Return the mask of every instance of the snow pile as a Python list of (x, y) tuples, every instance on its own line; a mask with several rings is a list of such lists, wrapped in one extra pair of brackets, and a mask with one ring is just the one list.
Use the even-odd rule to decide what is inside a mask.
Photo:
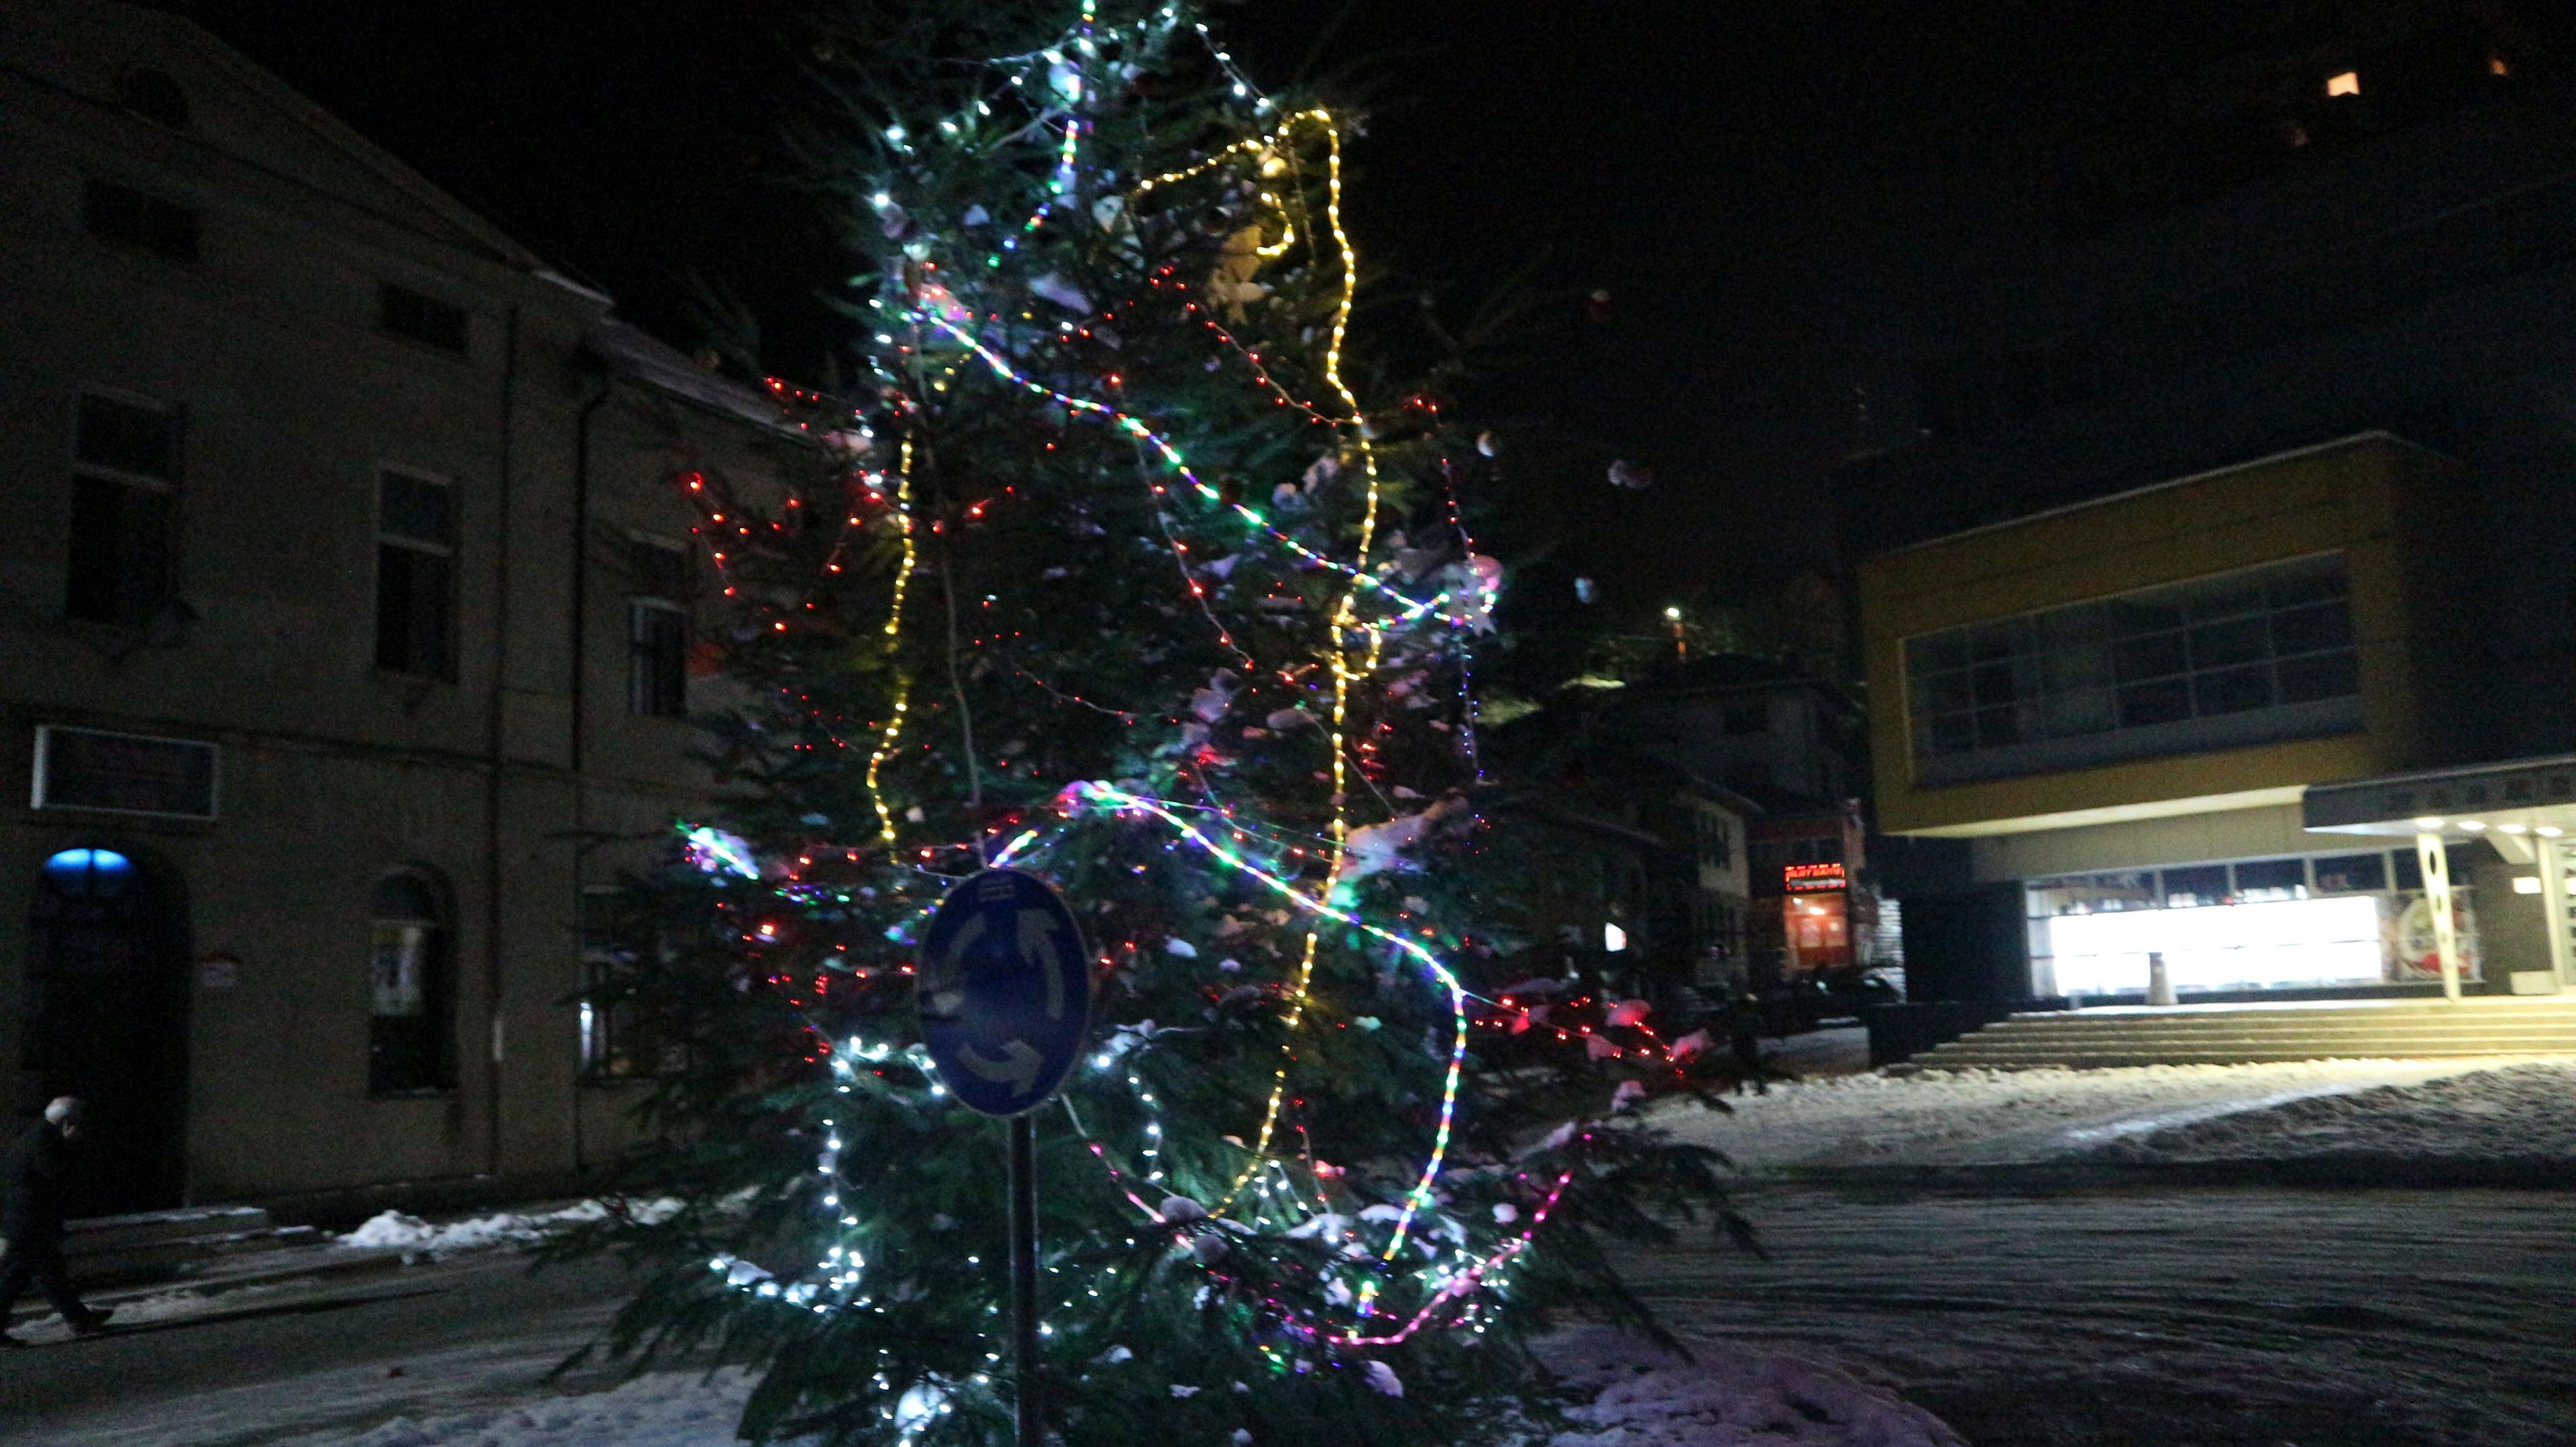
[(1567, 1385), (1579, 1387), (1591, 1402), (1563, 1410), (1578, 1429), (1555, 1434), (1546, 1447), (1878, 1447), (1968, 1447), (1964, 1438), (1929, 1413), (1837, 1369), (1728, 1342), (1701, 1343), (1687, 1362), (1613, 1328), (1594, 1326), (1557, 1332), (1535, 1346)]
[(399, 1417), (353, 1439), (332, 1435), (305, 1439), (315, 1447), (328, 1440), (337, 1447), (603, 1447), (739, 1447), (734, 1428), (753, 1382), (749, 1374), (731, 1368), (708, 1377), (693, 1373), (655, 1373), (601, 1393), (556, 1399), (501, 1409), (444, 1414), (419, 1420)]
[(2341, 1158), (2421, 1161), (2576, 1162), (2576, 1066), (2533, 1064), (2467, 1073), (2415, 1084), (2307, 1096), (2262, 1108), (2211, 1116), (2111, 1141), (2094, 1150), (2098, 1159), (2151, 1162)]
[[(352, 1248), (398, 1249), (435, 1258), (501, 1246), (532, 1244), (570, 1226), (606, 1220), (610, 1213), (606, 1202), (589, 1200), (546, 1212), (507, 1212), (437, 1224), (393, 1209), (381, 1213), (336, 1240), (340, 1246)], [(624, 1214), (648, 1223), (664, 1219), (679, 1209), (679, 1201), (663, 1199), (624, 1203)]]
[(2062, 1069), (1929, 1071), (1900, 1075), (1870, 1073), (1773, 1085), (1767, 1095), (1731, 1097), (1732, 1112), (1722, 1114), (1677, 1102), (1658, 1113), (1657, 1121), (1682, 1139), (1715, 1147), (1749, 1172), (1802, 1165), (1879, 1166), (2002, 1164), (2065, 1159), (2090, 1153), (2110, 1139), (2249, 1108), (2278, 1106), (2300, 1098), (2421, 1082), (2474, 1069), (2472, 1064), (2361, 1060), (2320, 1060), (2281, 1064), (2156, 1066), (2085, 1070)]

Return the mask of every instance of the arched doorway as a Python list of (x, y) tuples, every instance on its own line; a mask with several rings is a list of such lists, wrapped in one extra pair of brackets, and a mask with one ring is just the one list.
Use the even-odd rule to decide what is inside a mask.
[(110, 847), (80, 847), (53, 853), (39, 870), (32, 912), (23, 1019), (22, 1105), (70, 1093), (89, 1101), (84, 1168), (75, 1173), (69, 1206), (74, 1216), (117, 1214), (178, 1206), (183, 1198), (187, 1047), (186, 906), (177, 878), (141, 859)]

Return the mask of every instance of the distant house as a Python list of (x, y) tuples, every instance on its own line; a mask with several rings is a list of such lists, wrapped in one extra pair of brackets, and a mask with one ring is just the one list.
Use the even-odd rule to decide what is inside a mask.
[(582, 843), (665, 835), (703, 788), (684, 715), (708, 701), (691, 661), (703, 572), (686, 472), (776, 476), (805, 452), (771, 407), (613, 319), (607, 298), (575, 282), (189, 22), (111, 0), (37, 0), (0, 14), (0, 490), (14, 505), (0, 548), (0, 764), (19, 778), (0, 814), (0, 1062), (21, 1108), (66, 1089), (93, 1099), (93, 1131), (123, 1167), (81, 1205), (92, 1212), (454, 1180), (553, 1181), (615, 1158), (629, 1130), (618, 1082), (659, 1068), (632, 1023), (582, 1013), (584, 895), (641, 847)]
[(1534, 973), (1590, 975), (1599, 985), (1678, 1009), (1693, 1006), (1696, 991), (1739, 985), (1744, 982), (1751, 920), (1747, 840), (1761, 806), (1721, 785), (1593, 730), (1594, 716), (1578, 701), (1565, 701), (1487, 733), (1487, 760), (1496, 787), (1479, 807), (1508, 824), (1526, 871), (1541, 884), (1522, 932), (1533, 940), (1527, 967)]

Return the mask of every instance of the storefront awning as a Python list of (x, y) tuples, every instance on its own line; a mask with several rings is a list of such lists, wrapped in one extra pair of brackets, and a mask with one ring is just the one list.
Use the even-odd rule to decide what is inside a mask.
[(2513, 858), (2529, 859), (2529, 837), (2555, 838), (2576, 832), (2576, 755), (2559, 755), (2388, 776), (2306, 788), (2302, 800), (2303, 827), (2311, 832), (2399, 836), (2435, 834), (2454, 839), (2484, 836)]

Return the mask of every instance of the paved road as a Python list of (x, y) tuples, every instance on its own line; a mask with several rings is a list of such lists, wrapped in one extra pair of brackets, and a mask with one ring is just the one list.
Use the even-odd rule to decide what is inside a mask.
[[(311, 1289), (283, 1288), (215, 1298), (196, 1314), (170, 1316), (103, 1338), (0, 1354), (0, 1443), (84, 1447), (233, 1447), (333, 1428), (364, 1430), (392, 1419), (511, 1401), (565, 1389), (543, 1383), (543, 1374), (603, 1325), (620, 1295), (621, 1273), (612, 1263), (592, 1262), (530, 1274), (525, 1258), (498, 1254), (409, 1269), (395, 1275)], [(603, 1385), (596, 1373), (573, 1387)]]
[[(2559, 1447), (2576, 1442), (2576, 1195), (2479, 1191), (2362, 1192), (2217, 1189), (1874, 1196), (1810, 1187), (1762, 1186), (1742, 1197), (1773, 1254), (1754, 1262), (1700, 1239), (1633, 1265), (1637, 1286), (1688, 1339), (1734, 1339), (1831, 1361), (1896, 1386), (1984, 1447)], [(121, 1337), (0, 1356), (0, 1442), (68, 1447), (228, 1447), (520, 1399), (551, 1391), (541, 1373), (605, 1319), (619, 1283), (602, 1263), (528, 1277), (520, 1259), (488, 1257), (319, 1292), (238, 1298), (218, 1316), (186, 1319)]]
[(1640, 1264), (1639, 1288), (1687, 1337), (1728, 1336), (1825, 1358), (1886, 1380), (1987, 1447), (2569, 1447), (2576, 1435), (2576, 1198), (2562, 1193), (2467, 1191), (2122, 1190), (2046, 1195), (1864, 1195), (1782, 1186), (1745, 1195), (1773, 1257), (1760, 1263), (1701, 1247)]

